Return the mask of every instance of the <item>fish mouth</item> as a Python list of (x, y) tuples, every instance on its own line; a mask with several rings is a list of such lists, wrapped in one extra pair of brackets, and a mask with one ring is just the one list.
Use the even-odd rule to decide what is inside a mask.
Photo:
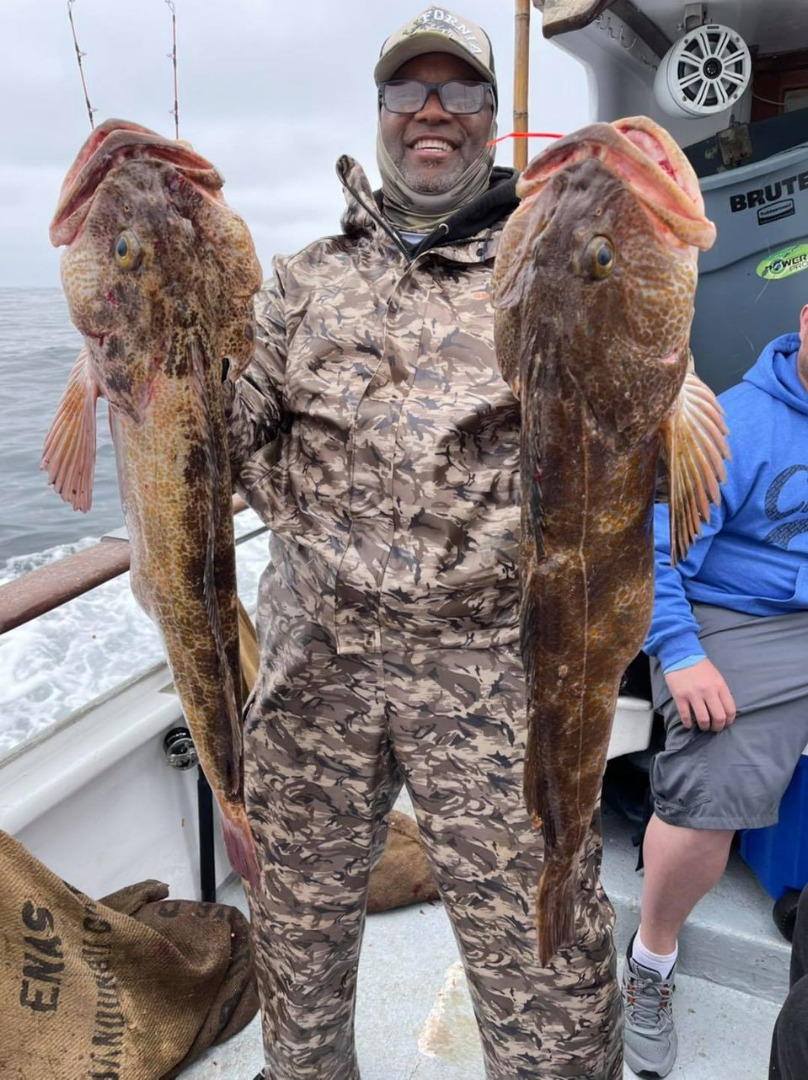
[(522, 200), (537, 194), (556, 172), (589, 158), (597, 158), (631, 190), (657, 223), (661, 223), (668, 238), (681, 246), (707, 251), (715, 241), (716, 227), (705, 217), (703, 197), (693, 170), (682, 150), (665, 130), (647, 117), (635, 117), (608, 123), (592, 124), (558, 141), (531, 162), (517, 183), (516, 193)]
[(96, 190), (111, 170), (125, 160), (140, 157), (163, 161), (173, 166), (208, 196), (221, 200), (222, 177), (214, 167), (186, 144), (168, 139), (140, 125), (112, 118), (97, 126), (81, 148), (62, 185), (59, 202), (48, 232), (54, 247), (72, 243), (86, 220)]

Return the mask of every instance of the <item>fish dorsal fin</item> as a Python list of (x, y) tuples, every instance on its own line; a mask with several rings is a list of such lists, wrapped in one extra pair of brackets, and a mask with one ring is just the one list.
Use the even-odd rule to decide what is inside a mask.
[(669, 489), (671, 561), (673, 565), (684, 556), (693, 540), (701, 532), (701, 522), (710, 520), (710, 503), (718, 505), (720, 501), (719, 484), (726, 479), (724, 460), (731, 456), (726, 440), (728, 430), (723, 419), (723, 411), (712, 390), (693, 373), (688, 372), (676, 401), (665, 423), (664, 432)]
[(90, 370), (88, 349), (84, 347), (80, 352), (70, 374), (45, 441), (40, 469), (47, 470), (47, 481), (64, 501), (71, 503), (74, 509), (87, 512), (91, 505), (96, 446), (96, 403), (100, 392)]

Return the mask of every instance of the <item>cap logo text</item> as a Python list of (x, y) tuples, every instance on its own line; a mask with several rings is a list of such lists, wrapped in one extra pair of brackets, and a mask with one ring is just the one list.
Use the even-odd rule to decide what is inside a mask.
[(451, 37), (460, 36), (463, 40), (463, 44), (473, 55), (482, 55), (483, 49), (472, 31), (465, 24), (461, 23), (450, 13), (440, 8), (432, 8), (423, 13), (418, 19), (416, 25), (412, 30), (422, 30), (427, 29), (439, 32)]

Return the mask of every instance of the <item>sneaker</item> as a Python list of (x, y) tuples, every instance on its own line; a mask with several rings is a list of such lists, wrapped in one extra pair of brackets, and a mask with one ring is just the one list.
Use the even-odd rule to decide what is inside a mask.
[(677, 1038), (672, 1015), (672, 998), (674, 990), (675, 963), (667, 978), (663, 978), (658, 972), (645, 967), (627, 955), (622, 978), (622, 993), (625, 1016), (624, 1047), (625, 1062), (635, 1074), (644, 1077), (665, 1078), (674, 1066), (677, 1049)]

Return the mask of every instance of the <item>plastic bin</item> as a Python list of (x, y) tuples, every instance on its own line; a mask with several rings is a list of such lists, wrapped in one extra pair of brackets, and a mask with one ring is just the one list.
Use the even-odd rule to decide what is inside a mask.
[(802, 145), (755, 163), (701, 179), (707, 217), (717, 225), (717, 239), (712, 249), (700, 255), (691, 344), (697, 372), (717, 393), (739, 381), (769, 341), (784, 333), (798, 331), (800, 309), (808, 297), (808, 145)]
[(789, 889), (800, 890), (808, 881), (808, 756), (804, 753), (800, 758), (791, 781), (781, 801), (778, 824), (761, 829), (743, 830), (740, 834), (740, 855), (753, 871), (762, 885), (773, 899), (777, 900)]

